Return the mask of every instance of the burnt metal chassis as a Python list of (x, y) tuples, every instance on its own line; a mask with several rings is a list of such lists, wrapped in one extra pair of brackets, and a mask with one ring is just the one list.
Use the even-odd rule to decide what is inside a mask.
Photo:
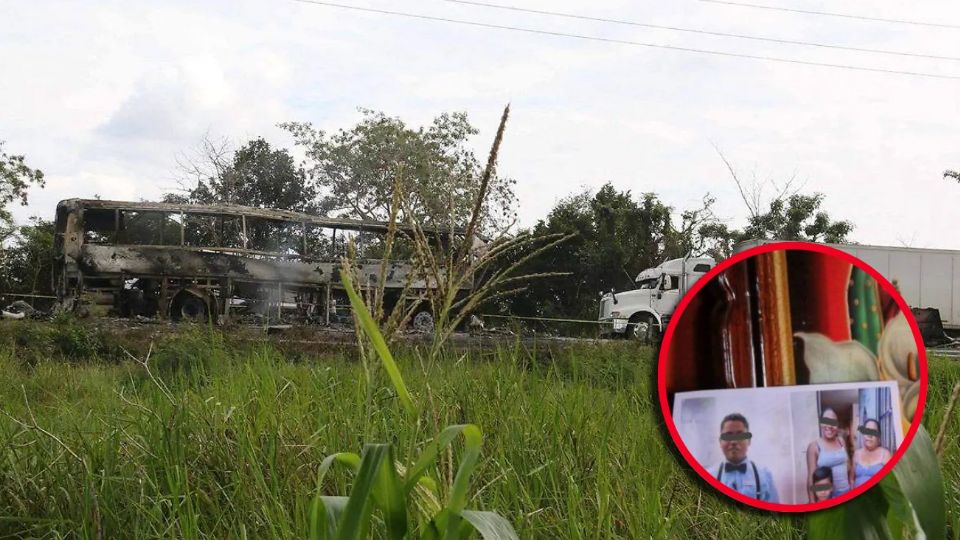
[[(74, 302), (89, 293), (100, 294), (123, 313), (123, 291), (127, 280), (136, 279), (149, 284), (157, 304), (156, 314), (164, 318), (170, 315), (172, 304), (177, 295), (185, 293), (199, 297), (207, 303), (209, 313), (222, 316), (224, 321), (230, 321), (234, 292), (242, 292), (241, 298), (257, 302), (266, 301), (272, 310), (264, 313), (270, 319), (275, 314), (280, 320), (291, 293), (298, 309), (316, 312), (322, 306), (323, 323), (330, 324), (333, 298), (346, 301), (339, 279), (340, 264), (329, 260), (298, 261), (281, 255), (251, 251), (193, 248), (178, 246), (126, 246), (86, 245), (81, 248), (80, 257), (64, 265), (59, 290), (61, 301), (70, 300)], [(385, 294), (397, 296), (403, 291), (417, 293), (427, 285), (421, 280), (410, 279), (411, 265), (407, 263), (391, 263), (386, 274)], [(378, 284), (381, 260), (369, 260), (356, 263), (356, 268), (362, 278), (360, 287), (370, 287)]]

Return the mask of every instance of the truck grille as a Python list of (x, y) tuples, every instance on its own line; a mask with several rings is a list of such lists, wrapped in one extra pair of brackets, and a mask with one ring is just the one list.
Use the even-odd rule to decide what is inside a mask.
[(599, 319), (607, 319), (611, 317), (612, 305), (612, 298), (606, 297), (601, 300), (600, 305)]

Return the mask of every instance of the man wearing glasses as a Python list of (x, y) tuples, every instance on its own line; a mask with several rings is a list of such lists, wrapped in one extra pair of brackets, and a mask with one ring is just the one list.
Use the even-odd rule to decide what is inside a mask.
[(778, 503), (779, 499), (774, 483), (772, 475), (768, 469), (757, 465), (746, 457), (752, 436), (749, 430), (749, 423), (743, 415), (738, 413), (733, 413), (725, 416), (721, 422), (720, 446), (726, 460), (710, 469), (715, 478), (728, 487), (741, 494), (767, 502)]

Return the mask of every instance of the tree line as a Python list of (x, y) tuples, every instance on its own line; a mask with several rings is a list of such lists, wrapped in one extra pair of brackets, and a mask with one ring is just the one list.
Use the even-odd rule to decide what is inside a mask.
[[(381, 112), (362, 109), (362, 118), (353, 126), (328, 133), (304, 122), (281, 123), (304, 158), (298, 161), (288, 149), (275, 147), (261, 137), (232, 148), (229, 142), (205, 139), (194, 153), (179, 160), (180, 188), (162, 196), (165, 202), (203, 204), (224, 203), (291, 210), (322, 215), (384, 221), (389, 218), (395, 189), (404, 194), (398, 221), (443, 228), (464, 226), (472, 213), (482, 164), (470, 147), (470, 138), (478, 132), (465, 113), (440, 114), (427, 126), (414, 127)], [(595, 192), (586, 190), (566, 196), (529, 230), (535, 234), (576, 233), (570, 240), (527, 261), (525, 272), (567, 274), (529, 282), (520, 292), (499, 302), (498, 309), (518, 315), (594, 319), (599, 291), (630, 289), (638, 272), (668, 259), (690, 254), (726, 258), (737, 242), (748, 239), (773, 239), (845, 242), (853, 227), (851, 222), (833, 219), (822, 207), (823, 193), (801, 193), (786, 184), (765, 200), (758, 185), (746, 185), (724, 158), (748, 210), (748, 221), (741, 227), (731, 227), (714, 214), (715, 199), (707, 194), (695, 208), (677, 209), (664, 202), (656, 193), (619, 189), (608, 182)], [(50, 294), (53, 238), (53, 222), (37, 217), (15, 226), (7, 208), (16, 201), (24, 205), (30, 185), (43, 186), (43, 173), (26, 165), (23, 155), (6, 155), (0, 142), (0, 293)], [(494, 235), (505, 230), (517, 230), (517, 204), (514, 179), (493, 172), (479, 225), (482, 234)]]

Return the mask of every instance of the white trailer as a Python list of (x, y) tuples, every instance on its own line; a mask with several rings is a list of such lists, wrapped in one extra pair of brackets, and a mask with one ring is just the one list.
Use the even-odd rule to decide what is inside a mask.
[(938, 309), (945, 329), (960, 329), (960, 251), (863, 245), (844, 245), (828, 244), (853, 255), (871, 266), (890, 281), (896, 284), (906, 303), (912, 307)]
[[(920, 308), (933, 308), (938, 310), (945, 329), (960, 330), (960, 251), (950, 250), (851, 244), (825, 244), (850, 254), (865, 262), (897, 286), (906, 303), (911, 307)], [(742, 242), (736, 246), (734, 252), (739, 252), (751, 247), (772, 241), (754, 241)]]

